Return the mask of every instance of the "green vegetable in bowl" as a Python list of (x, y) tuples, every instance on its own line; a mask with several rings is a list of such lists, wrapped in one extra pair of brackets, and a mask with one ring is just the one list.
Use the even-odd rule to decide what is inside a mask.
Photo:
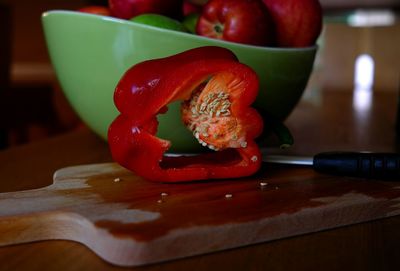
[(187, 28), (190, 33), (196, 34), (196, 25), (200, 15), (196, 13), (192, 13), (192, 14), (187, 15), (183, 20), (182, 24)]
[(183, 32), (188, 32), (188, 31), (184, 25), (180, 22), (169, 17), (162, 15), (158, 14), (146, 13), (147, 14), (142, 14), (134, 17), (130, 19), (130, 21), (156, 27), (166, 29)]

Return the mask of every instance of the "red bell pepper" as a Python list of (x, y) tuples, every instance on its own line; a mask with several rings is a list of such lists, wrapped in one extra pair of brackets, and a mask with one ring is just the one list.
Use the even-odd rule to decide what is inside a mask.
[[(263, 120), (256, 110), (250, 107), (258, 93), (258, 78), (255, 72), (246, 65), (239, 63), (235, 55), (227, 49), (216, 47), (201, 47), (168, 57), (142, 62), (131, 67), (123, 76), (115, 89), (114, 102), (120, 114), (109, 127), (108, 137), (110, 149), (114, 160), (126, 168), (151, 181), (170, 182), (178, 182), (207, 179), (243, 177), (255, 173), (261, 166), (261, 153), (254, 139), (262, 132)], [(168, 103), (182, 99), (182, 120), (202, 145), (208, 147), (214, 151), (193, 156), (184, 156), (176, 157), (164, 156), (171, 143), (155, 136), (158, 127), (157, 114), (166, 112)]]

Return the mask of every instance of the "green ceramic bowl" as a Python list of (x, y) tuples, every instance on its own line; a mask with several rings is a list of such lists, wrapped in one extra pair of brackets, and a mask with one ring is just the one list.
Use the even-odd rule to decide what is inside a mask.
[[(42, 21), (49, 53), (59, 81), (68, 100), (82, 120), (99, 135), (106, 139), (108, 126), (118, 113), (113, 103), (113, 93), (116, 85), (123, 74), (128, 68), (137, 63), (145, 60), (169, 56), (196, 47), (211, 45), (225, 47), (232, 50), (238, 57), (240, 61), (252, 67), (259, 74), (260, 84), (260, 91), (255, 105), (264, 109), (279, 119), (284, 120), (291, 112), (301, 97), (311, 73), (317, 47), (310, 47), (298, 49), (288, 49), (252, 46), (211, 39), (191, 34), (162, 29), (114, 18), (70, 11), (51, 11), (43, 14)], [(170, 105), (168, 113), (159, 117), (159, 124), (158, 136), (172, 141), (172, 152), (191, 152), (198, 151), (201, 147), (187, 129), (181, 124), (179, 113), (179, 103)]]

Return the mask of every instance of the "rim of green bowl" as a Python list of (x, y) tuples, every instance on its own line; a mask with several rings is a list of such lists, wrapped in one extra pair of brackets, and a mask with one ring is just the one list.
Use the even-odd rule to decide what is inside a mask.
[(42, 13), (42, 18), (53, 15), (61, 14), (74, 16), (87, 17), (104, 21), (110, 21), (114, 23), (121, 24), (133, 27), (139, 28), (146, 29), (156, 32), (167, 32), (174, 35), (197, 40), (206, 40), (211, 41), (217, 46), (222, 46), (229, 44), (230, 46), (234, 46), (238, 48), (250, 48), (255, 50), (270, 51), (298, 52), (311, 51), (316, 51), (319, 45), (315, 45), (307, 47), (295, 48), (279, 47), (259, 46), (243, 44), (210, 38), (190, 33), (181, 32), (152, 26), (138, 23), (132, 21), (109, 16), (100, 15), (70, 10), (50, 10)]

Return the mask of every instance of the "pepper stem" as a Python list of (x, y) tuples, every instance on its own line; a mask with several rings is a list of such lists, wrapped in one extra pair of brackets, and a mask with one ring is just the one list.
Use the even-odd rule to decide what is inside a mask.
[(275, 135), (278, 141), (278, 146), (282, 149), (286, 149), (290, 147), (294, 144), (294, 139), (288, 127), (286, 127), (284, 123), (265, 110), (258, 108), (256, 108), (262, 117), (264, 121), (264, 128), (263, 132), (258, 139), (257, 142), (260, 145), (264, 145), (266, 146), (272, 144), (268, 140), (271, 135)]

